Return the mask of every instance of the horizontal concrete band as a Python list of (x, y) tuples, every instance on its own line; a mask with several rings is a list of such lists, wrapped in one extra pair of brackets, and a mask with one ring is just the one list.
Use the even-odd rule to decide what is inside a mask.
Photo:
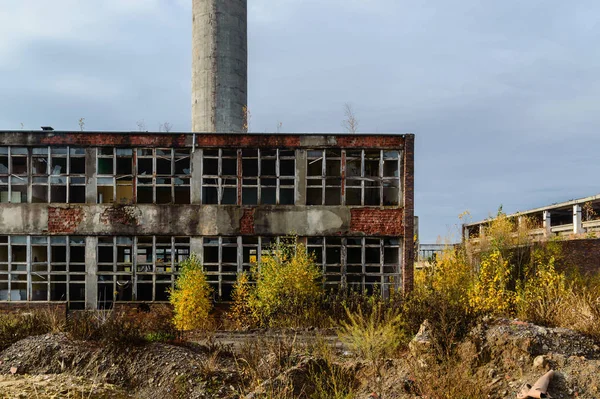
[(197, 205), (115, 205), (67, 204), (63, 205), (43, 204), (1, 204), (0, 209), (0, 233), (8, 235), (171, 235), (194, 236), (260, 235), (271, 236), (293, 234), (304, 236), (352, 235), (387, 236), (403, 237), (403, 208), (362, 208), (315, 206), (260, 206), (256, 207)]

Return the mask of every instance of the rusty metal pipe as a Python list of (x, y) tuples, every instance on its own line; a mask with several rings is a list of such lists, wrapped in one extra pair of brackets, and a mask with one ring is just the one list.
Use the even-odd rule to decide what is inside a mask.
[(533, 386), (526, 384), (517, 395), (517, 399), (523, 399), (530, 398), (539, 399), (548, 398), (547, 389), (550, 382), (555, 372), (552, 370), (550, 370), (536, 381), (536, 382)]

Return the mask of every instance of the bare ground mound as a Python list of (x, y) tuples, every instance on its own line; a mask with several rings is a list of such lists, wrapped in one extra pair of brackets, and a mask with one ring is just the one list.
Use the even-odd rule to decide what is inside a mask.
[[(308, 374), (316, 369), (347, 375), (346, 383), (355, 385), (353, 398), (366, 398), (375, 388), (368, 373), (368, 364), (354, 356), (336, 354), (337, 360), (324, 366), (320, 359), (305, 354), (302, 344), (284, 358), (279, 344), (279, 355), (261, 352), (262, 344), (257, 341), (241, 358), (217, 345), (175, 345), (156, 343), (126, 348), (106, 347), (96, 343), (69, 340), (64, 334), (49, 334), (23, 339), (0, 353), (0, 392), (7, 397), (81, 397), (81, 390), (91, 393), (90, 398), (117, 397), (161, 398), (263, 398), (271, 387), (289, 387), (290, 397), (308, 398), (314, 390), (314, 378)], [(426, 330), (406, 355), (386, 362), (382, 380), (378, 385), (385, 399), (440, 398), (454, 397), (440, 394), (442, 389), (455, 389), (461, 393), (461, 384), (481, 385), (485, 396), (459, 396), (466, 397), (514, 398), (523, 384), (533, 383), (550, 368), (557, 372), (549, 387), (551, 398), (600, 398), (600, 347), (590, 338), (567, 329), (542, 327), (518, 321), (502, 319), (477, 326), (456, 348), (456, 366), (451, 368), (439, 368), (432, 356)], [(252, 378), (242, 366), (254, 353), (256, 367), (274, 371), (273, 376), (252, 388)], [(260, 340), (260, 332), (253, 336), (243, 335), (250, 343)], [(224, 340), (237, 339), (234, 334), (224, 336)]]
[(71, 376), (67, 374), (60, 374), (56, 375), (8, 375), (0, 376), (0, 398), (16, 398), (20, 399), (35, 398), (96, 399), (124, 399), (133, 398), (126, 391), (113, 385), (87, 379)]
[(190, 345), (185, 347), (159, 343), (153, 343), (137, 347), (121, 348), (117, 347), (109, 348), (92, 343), (79, 341), (72, 341), (62, 334), (48, 334), (24, 339), (6, 349), (1, 355), (0, 374), (11, 374), (11, 367), (16, 374), (40, 375), (65, 373), (116, 385), (139, 397), (152, 398), (184, 397), (197, 398), (220, 396), (227, 397), (236, 376), (232, 369), (232, 359), (225, 355), (210, 359), (206, 347)]

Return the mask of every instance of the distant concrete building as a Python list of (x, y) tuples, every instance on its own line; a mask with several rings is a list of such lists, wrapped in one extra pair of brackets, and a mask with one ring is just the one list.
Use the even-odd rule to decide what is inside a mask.
[(194, 252), (200, 256), (218, 300), (228, 301), (237, 273), (248, 269), (270, 245), (288, 234), (297, 234), (315, 256), (324, 273), (326, 288), (353, 287), (370, 291), (377, 286), (385, 293), (392, 287), (411, 290), (413, 282), (413, 225), (414, 135), (217, 134), (24, 131), (0, 131), (0, 306), (61, 304), (70, 309), (92, 309), (167, 301), (167, 290), (173, 286), (180, 262)]
[[(533, 224), (529, 234), (539, 238), (548, 238), (554, 236), (561, 236), (565, 237), (587, 233), (595, 234), (596, 232), (600, 232), (600, 194), (597, 195), (545, 206), (508, 215), (508, 219), (512, 219), (517, 223), (526, 217)], [(485, 233), (485, 227), (494, 219), (492, 218), (481, 221), (463, 225), (463, 237), (467, 239), (470, 238), (477, 238)]]
[(241, 133), (246, 130), (244, 108), (247, 104), (247, 0), (193, 0), (192, 49), (192, 132)]
[(418, 248), (418, 252), (417, 256), (415, 260), (415, 268), (419, 269), (422, 268), (434, 265), (437, 261), (438, 257), (442, 254), (444, 250), (453, 244), (419, 244)]
[[(592, 196), (568, 201), (507, 215), (516, 225), (528, 219), (527, 226), (534, 242), (544, 242), (552, 239), (561, 247), (560, 256), (555, 260), (559, 270), (578, 270), (585, 274), (600, 273), (600, 222), (600, 194)], [(463, 239), (477, 245), (479, 239), (485, 236), (487, 227), (494, 218), (486, 220), (463, 225)]]

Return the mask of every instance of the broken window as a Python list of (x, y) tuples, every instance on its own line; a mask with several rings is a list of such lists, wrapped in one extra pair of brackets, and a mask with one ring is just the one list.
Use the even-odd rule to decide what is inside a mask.
[(48, 181), (49, 174), (49, 166), (48, 157), (49, 151), (48, 147), (43, 147), (39, 148), (32, 148), (32, 203), (45, 203), (49, 202), (48, 194), (49, 194), (48, 188), (49, 180)]
[(242, 257), (242, 270), (245, 272), (250, 272), (253, 266), (257, 265), (258, 261), (259, 245), (259, 238), (250, 236), (243, 236), (242, 239), (243, 252)]
[(0, 301), (8, 301), (10, 297), (10, 276), (9, 269), (10, 271), (9, 254), (9, 236), (0, 236)]
[(218, 296), (224, 300), (230, 300), (232, 290), (236, 280), (238, 271), (238, 237), (209, 237), (204, 239), (203, 244), (204, 257), (203, 262), (209, 283), (213, 288)]
[[(86, 198), (85, 193), (85, 150), (82, 148), (64, 147), (49, 147), (49, 153), (50, 157), (48, 162), (50, 174), (50, 202), (55, 203), (85, 203)], [(44, 193), (44, 178), (42, 172), (44, 172), (44, 165), (42, 161), (42, 154), (47, 153), (47, 149), (43, 148), (33, 148), (33, 159), (38, 161), (38, 167), (33, 170), (34, 174), (41, 173), (33, 178), (33, 189), (34, 197), (31, 201), (35, 200), (36, 189), (40, 194), (40, 198)]]
[(242, 149), (242, 175), (243, 179), (242, 184), (242, 204), (247, 205), (257, 205), (259, 202), (258, 192), (259, 188), (259, 183), (258, 179), (259, 173), (259, 158), (258, 149)]
[(24, 203), (28, 202), (28, 185), (29, 181), (28, 164), (28, 149), (24, 147), (0, 147), (0, 203)]
[(28, 284), (27, 259), (27, 253), (28, 237), (24, 236), (0, 236), (0, 301), (28, 301), (27, 288)]
[(307, 242), (307, 250), (314, 254), (316, 263), (322, 266), (326, 286), (336, 287), (341, 285), (353, 290), (360, 291), (374, 292), (376, 288), (383, 294), (387, 295), (390, 289), (400, 283), (400, 242), (399, 238), (355, 237), (348, 237), (344, 238), (336, 237), (308, 237)]
[(346, 163), (345, 184), (345, 204), (351, 206), (397, 206), (400, 202), (400, 153), (396, 150), (345, 150)]
[(14, 236), (10, 237), (2, 236), (0, 240), (0, 301), (66, 301), (70, 309), (83, 309), (85, 305), (85, 240), (81, 237), (49, 236)]
[(112, 308), (114, 301), (131, 301), (133, 298), (133, 241), (131, 237), (98, 237), (97, 257), (98, 267), (98, 304), (99, 308), (104, 309)]
[(243, 149), (239, 150), (227, 149), (205, 149), (203, 153), (202, 200), (203, 204), (211, 204), (234, 205), (239, 203), (238, 185), (240, 184), (238, 172), (241, 167), (241, 196), (243, 205), (256, 205), (260, 204), (273, 205), (293, 205), (295, 201), (295, 150), (263, 149)]
[(164, 302), (168, 301), (168, 290), (173, 288), (178, 271), (179, 263), (188, 258), (190, 253), (190, 239), (186, 237), (139, 236), (134, 240), (135, 246), (135, 256), (133, 260), (132, 270), (134, 274), (135, 288), (133, 295), (136, 301), (153, 301)]
[(221, 299), (226, 301), (231, 300), (231, 293), (239, 272), (243, 271), (248, 272), (255, 266), (259, 265), (261, 258), (271, 253), (274, 246), (281, 242), (284, 238), (274, 237), (259, 237), (240, 236), (236, 237), (203, 237), (203, 265), (205, 269), (209, 283)]
[(137, 150), (137, 203), (176, 204), (190, 204), (190, 182), (191, 174), (190, 149), (185, 148), (171, 149), (160, 149), (145, 148)]
[(114, 148), (106, 148), (102, 147), (97, 149), (97, 197), (97, 203), (115, 203), (115, 184), (114, 173), (115, 169)]
[(238, 183), (238, 150), (226, 149), (205, 149), (203, 152), (202, 193), (202, 203), (209, 204), (235, 205), (238, 201), (237, 189)]
[(307, 240), (307, 250), (315, 256), (315, 262), (322, 267), (323, 276), (325, 277), (325, 287), (338, 287), (339, 285), (344, 283), (344, 274), (342, 258), (342, 238), (336, 237), (309, 237)]
[(133, 150), (129, 148), (118, 148), (102, 147), (97, 149), (97, 181), (98, 203), (110, 203), (129, 204), (133, 202)]
[(295, 202), (295, 151), (282, 149), (242, 149), (242, 204), (247, 205), (255, 205), (259, 204), (272, 205), (293, 205)]
[(325, 150), (309, 150), (307, 156), (308, 167), (307, 168), (307, 205), (341, 205), (341, 199), (342, 178), (341, 169), (341, 150), (337, 149), (329, 149)]

